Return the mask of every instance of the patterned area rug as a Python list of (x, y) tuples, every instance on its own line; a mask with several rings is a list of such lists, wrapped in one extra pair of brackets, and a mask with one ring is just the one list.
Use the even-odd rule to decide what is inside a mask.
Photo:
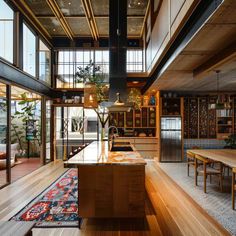
[(33, 221), (37, 222), (35, 227), (67, 227), (78, 226), (78, 214), (77, 216), (78, 209), (78, 205), (77, 201), (78, 197), (78, 186), (77, 169), (70, 169), (66, 172), (49, 187), (33, 200), (25, 207), (13, 217), (10, 219), (16, 221)]
[(203, 191), (203, 177), (199, 175), (198, 181), (198, 185), (196, 188), (194, 185), (194, 173), (193, 168), (190, 168), (190, 177), (187, 176), (187, 168), (186, 163), (160, 163), (160, 167), (164, 170), (166, 174), (172, 178), (185, 192), (189, 195), (205, 210), (231, 233), (231, 234), (236, 236), (236, 211), (233, 211), (231, 207), (231, 176), (225, 176), (223, 184), (223, 192), (220, 192), (220, 190), (217, 177), (212, 177), (212, 181), (211, 185), (207, 179), (207, 195)]

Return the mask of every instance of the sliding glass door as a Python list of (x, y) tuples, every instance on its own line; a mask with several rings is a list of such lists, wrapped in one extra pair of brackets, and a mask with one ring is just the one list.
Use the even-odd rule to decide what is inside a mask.
[(8, 169), (7, 154), (7, 108), (6, 89), (6, 85), (2, 83), (0, 83), (0, 187), (1, 187), (7, 184), (8, 177), (8, 173), (9, 167)]

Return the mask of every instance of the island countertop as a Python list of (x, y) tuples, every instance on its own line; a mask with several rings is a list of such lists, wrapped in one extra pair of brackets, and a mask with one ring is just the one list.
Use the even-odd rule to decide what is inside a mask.
[(67, 161), (63, 162), (65, 167), (73, 168), (78, 166), (79, 165), (146, 165), (146, 162), (134, 148), (134, 151), (124, 151), (120, 152), (116, 151), (110, 152), (112, 151), (108, 151), (108, 142), (106, 141), (94, 141), (81, 151)]

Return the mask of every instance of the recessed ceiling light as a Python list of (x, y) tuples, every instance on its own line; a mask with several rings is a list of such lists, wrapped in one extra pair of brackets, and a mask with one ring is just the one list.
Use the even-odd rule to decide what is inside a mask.
[(68, 2), (68, 5), (71, 5), (71, 2)]
[(142, 3), (138, 2), (138, 6), (139, 5)]
[(57, 31), (55, 30), (57, 29), (53, 28), (53, 32)]

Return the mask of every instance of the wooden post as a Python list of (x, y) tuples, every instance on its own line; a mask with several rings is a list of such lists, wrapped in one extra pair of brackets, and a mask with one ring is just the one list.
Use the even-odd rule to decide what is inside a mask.
[(203, 172), (204, 178), (204, 193), (206, 193), (206, 176), (207, 178), (206, 170), (206, 164), (207, 163), (203, 162), (204, 174)]
[(197, 158), (195, 158), (194, 162), (195, 160), (195, 166), (194, 164), (195, 170), (195, 186), (199, 185), (197, 183), (197, 178), (198, 174), (197, 171), (198, 165)]
[(41, 140), (40, 157), (40, 161), (42, 165), (46, 164), (46, 98), (44, 97), (42, 97), (41, 102)]
[(233, 168), (232, 173), (232, 208), (234, 211), (235, 207), (235, 171)]

